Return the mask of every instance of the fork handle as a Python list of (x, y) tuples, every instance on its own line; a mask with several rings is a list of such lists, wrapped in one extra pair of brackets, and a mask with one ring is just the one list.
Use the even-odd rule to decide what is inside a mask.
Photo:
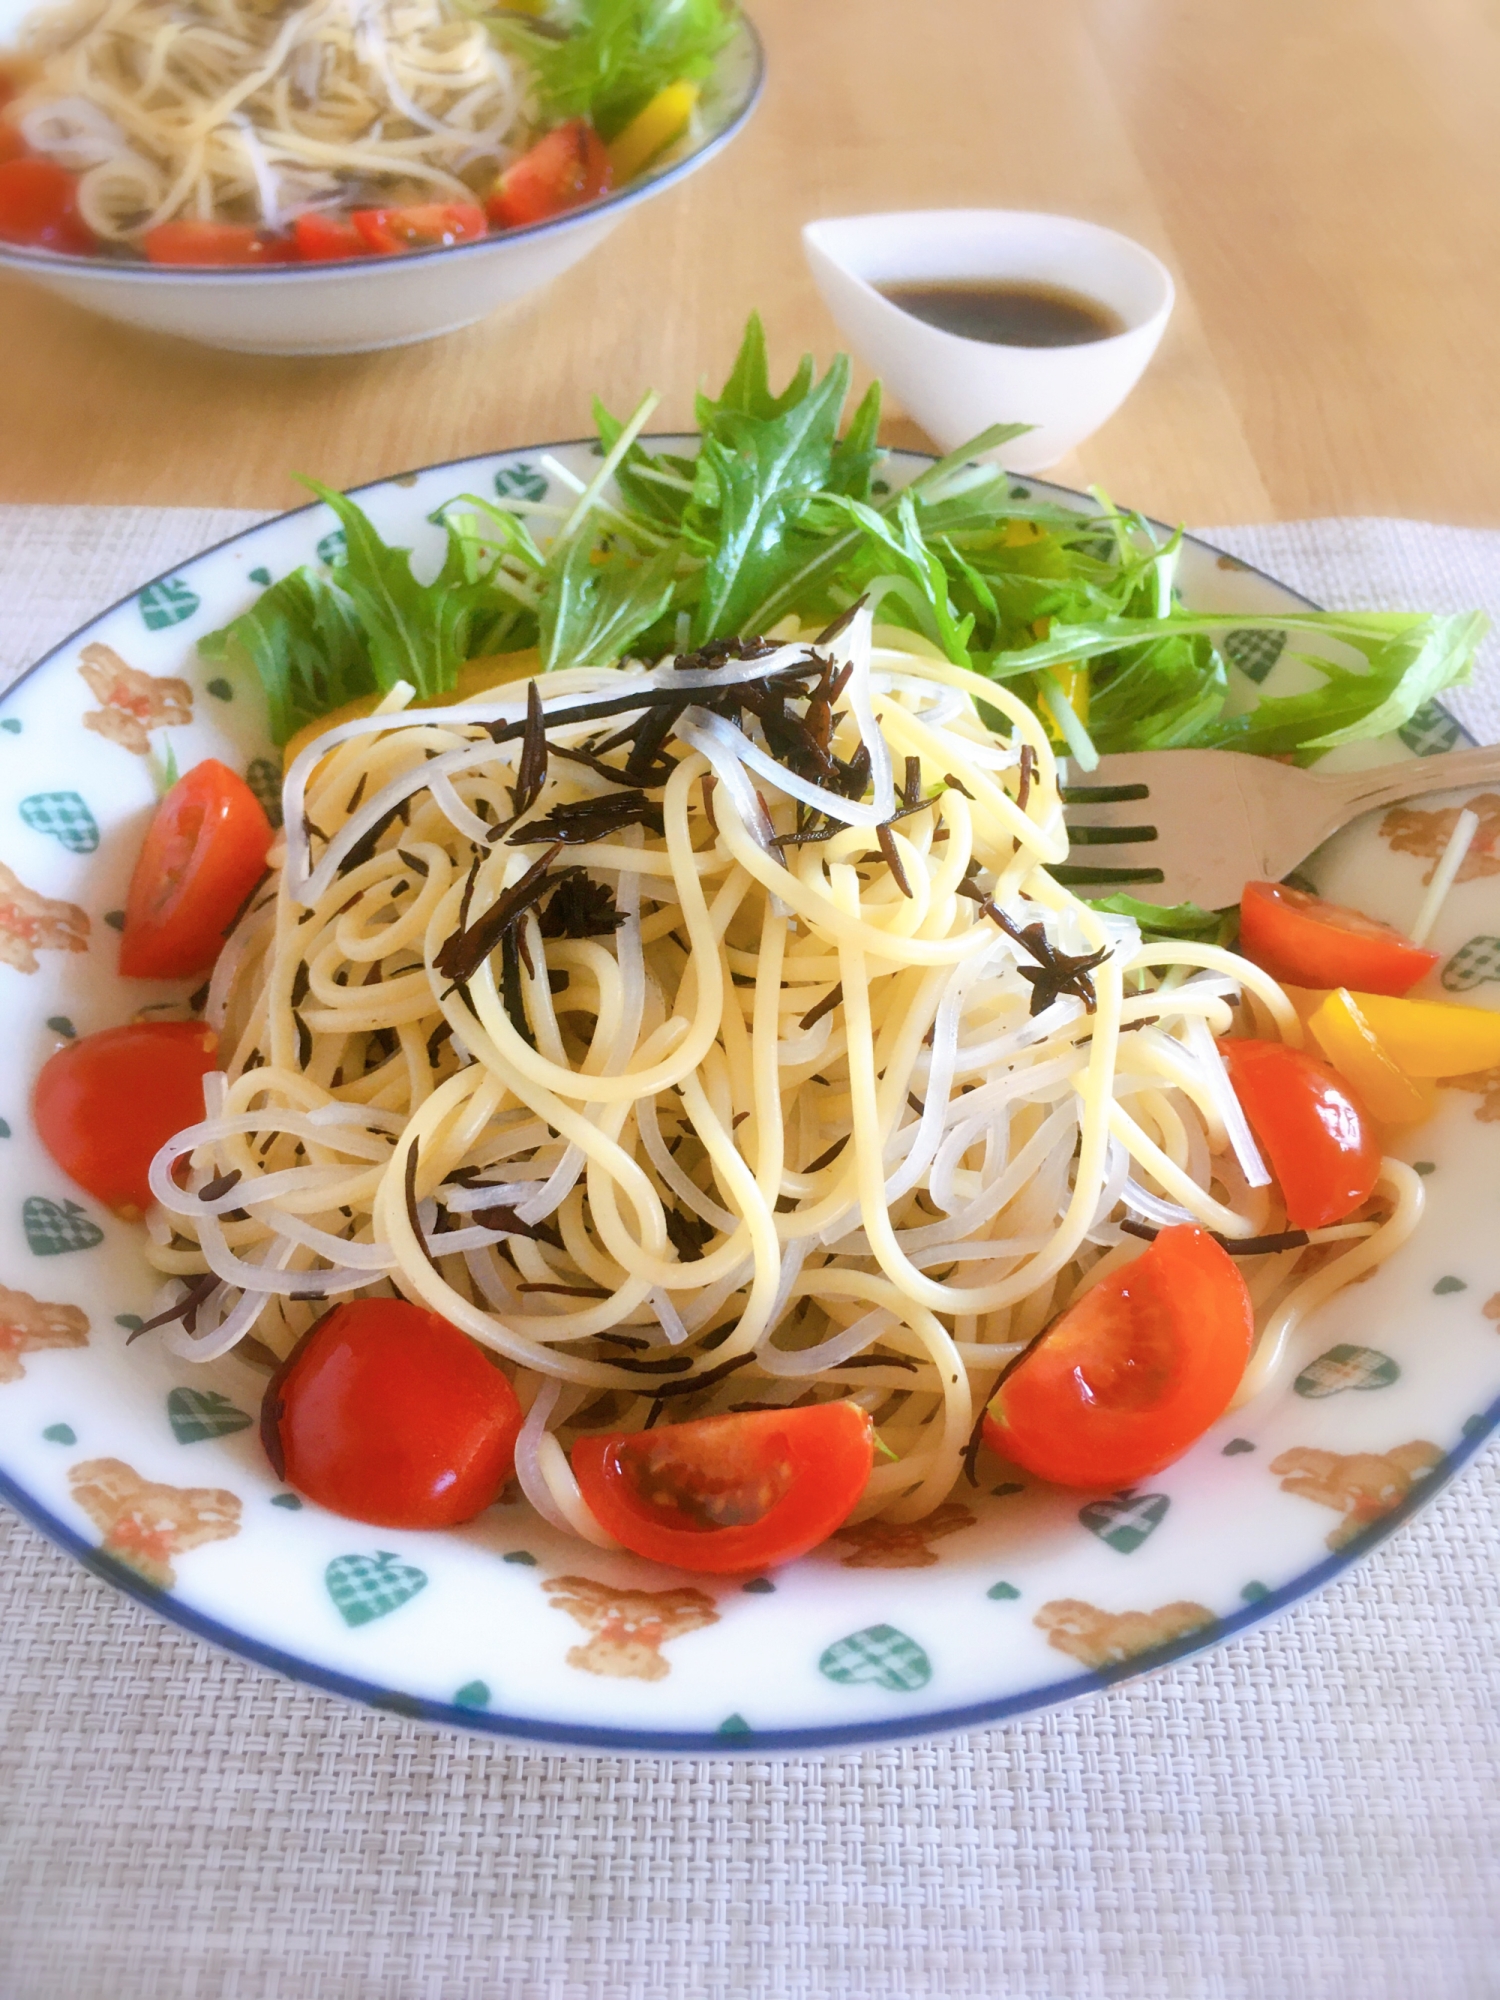
[(1339, 824), (1375, 807), (1432, 792), (1455, 789), (1467, 784), (1500, 780), (1500, 744), (1461, 751), (1452, 751), (1404, 763), (1318, 777), (1318, 781), (1331, 796), (1329, 802), (1339, 813)]

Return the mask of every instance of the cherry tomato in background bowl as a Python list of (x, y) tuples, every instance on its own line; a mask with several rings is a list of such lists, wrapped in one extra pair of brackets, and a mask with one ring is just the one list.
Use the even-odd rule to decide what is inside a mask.
[(1246, 885), (1241, 898), (1239, 947), (1243, 954), (1280, 981), (1317, 989), (1345, 988), (1384, 995), (1402, 996), (1439, 962), (1441, 954), (1415, 944), (1396, 929), (1347, 906), (1336, 904), (1284, 884), (1256, 881)]
[(77, 211), (77, 177), (52, 161), (23, 156), (0, 159), (0, 242), (85, 256), (95, 249), (96, 238)]
[(627, 1549), (649, 1559), (694, 1571), (734, 1574), (789, 1562), (826, 1539), (849, 1515), (864, 1490), (873, 1461), (874, 1433), (870, 1417), (854, 1404), (842, 1401), (807, 1408), (713, 1416), (647, 1432), (585, 1436), (574, 1444), (570, 1460), (583, 1497), (598, 1522)]
[(385, 209), (354, 209), (348, 219), (364, 246), (360, 254), (396, 255), (411, 251), (447, 247), (476, 240), (486, 234), (485, 212), (476, 203), (421, 204)]
[(488, 217), (501, 228), (516, 228), (538, 223), (604, 195), (610, 189), (612, 178), (611, 160), (603, 142), (588, 120), (579, 117), (546, 134), (502, 174), (487, 202)]
[(347, 217), (316, 212), (297, 215), (292, 224), (293, 240), (298, 258), (305, 262), (343, 261), (368, 255), (368, 249), (361, 234)]
[(130, 977), (159, 978), (186, 977), (210, 969), (240, 908), (263, 874), (274, 833), (262, 807), (246, 783), (218, 760), (208, 759), (189, 770), (160, 802), (149, 828), (129, 886), (119, 962), (121, 973)]
[(1018, 1359), (993, 1397), (983, 1420), (984, 1440), (995, 1452), (1046, 1481), (1070, 1487), (1109, 1490), (1129, 1485), (1179, 1458), (1228, 1407), (1248, 1361), (1254, 1337), (1252, 1305), (1243, 1278), (1228, 1253), (1203, 1229), (1185, 1223), (1164, 1229), (1141, 1256), (1101, 1279), (1061, 1315)]
[(32, 1093), (37, 1133), (57, 1164), (84, 1189), (119, 1214), (135, 1220), (150, 1205), (149, 1168), (156, 1151), (177, 1133), (204, 1118), (203, 1076), (217, 1067), (218, 1036), (201, 1022), (149, 1022), (103, 1029), (66, 1045), (47, 1058)]
[(1302, 1051), (1274, 1042), (1233, 1038), (1217, 1043), (1238, 1099), (1280, 1185), (1290, 1226), (1311, 1230), (1339, 1222), (1370, 1197), (1380, 1172), (1381, 1148), (1363, 1108), (1348, 1085), (1330, 1067)]
[(141, 247), (149, 263), (168, 266), (258, 267), (288, 262), (290, 247), (286, 239), (274, 237), (250, 225), (188, 219), (164, 221), (141, 237)]
[(524, 1418), (512, 1383), (474, 1342), (442, 1318), (402, 1299), (357, 1299), (338, 1305), (311, 1328), (273, 1376), (263, 1396), (261, 1438), (275, 1471), (301, 1494), (340, 1515), (383, 1527), (421, 1529), (448, 1527), (470, 1520), (497, 1499), (513, 1469), (515, 1444)]

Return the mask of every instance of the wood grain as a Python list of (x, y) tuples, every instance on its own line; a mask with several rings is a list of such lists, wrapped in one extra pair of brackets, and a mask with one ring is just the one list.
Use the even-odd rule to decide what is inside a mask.
[[(1167, 259), (1179, 281), (1179, 306), (1154, 365), (1123, 410), (1054, 472), (1169, 517), (1200, 521), (1379, 512), (1481, 524), (1500, 521), (1500, 411), (1495, 330), (1500, 324), (1500, 32), (1490, 0), (1189, 0), (819, 0), (751, 0), (770, 55), (767, 97), (745, 135), (698, 176), (632, 214), (594, 257), (514, 312), (424, 346), (342, 359), (280, 360), (221, 354), (98, 321), (9, 277), (0, 282), (0, 499), (276, 506), (296, 503), (295, 469), (345, 485), (427, 462), (586, 431), (592, 393), (621, 408), (650, 383), (665, 391), (661, 425), (689, 425), (693, 387), (723, 375), (747, 311), (759, 307), (785, 371), (804, 347), (826, 357), (839, 343), (803, 264), (797, 231), (812, 216), (911, 206), (1029, 206), (1088, 216), (1128, 231)], [(917, 428), (892, 409), (888, 441), (922, 444)]]

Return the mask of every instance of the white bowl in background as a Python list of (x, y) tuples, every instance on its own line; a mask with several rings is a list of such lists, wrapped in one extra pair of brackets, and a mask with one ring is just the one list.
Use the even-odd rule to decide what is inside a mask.
[[(953, 450), (994, 422), (1025, 422), (1034, 429), (990, 455), (1015, 472), (1041, 472), (1097, 429), (1121, 404), (1153, 355), (1174, 304), (1173, 278), (1155, 255), (1123, 235), (1085, 220), (1036, 213), (948, 209), (817, 220), (803, 228), (804, 251), (826, 304), (853, 349), (943, 450)], [(1124, 332), (1078, 345), (1047, 348), (1001, 345), (956, 335), (917, 320), (875, 289), (883, 283), (999, 279), (1062, 287), (1096, 300), (1120, 316)]]
[[(703, 91), (702, 112), (709, 136), (693, 151), (647, 172), (628, 187), (549, 221), (450, 248), (327, 264), (274, 266), (255, 270), (164, 266), (65, 255), (0, 243), (0, 270), (16, 273), (89, 310), (132, 325), (238, 351), (279, 354), (350, 353), (409, 344), (456, 330), (543, 287), (590, 252), (608, 236), (627, 211), (682, 180), (718, 153), (743, 126), (760, 97), (765, 59), (755, 30), (742, 16)], [(34, 0), (0, 0), (0, 48), (11, 41)]]

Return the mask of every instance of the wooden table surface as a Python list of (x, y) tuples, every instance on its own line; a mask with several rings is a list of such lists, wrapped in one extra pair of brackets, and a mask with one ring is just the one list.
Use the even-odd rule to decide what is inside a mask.
[[(0, 500), (280, 506), (297, 502), (294, 469), (343, 485), (471, 452), (580, 434), (596, 391), (618, 410), (649, 384), (665, 391), (660, 427), (689, 425), (694, 384), (723, 377), (747, 311), (759, 307), (783, 373), (807, 346), (825, 358), (839, 342), (800, 255), (799, 226), (810, 217), (900, 207), (978, 205), (1059, 210), (1115, 225), (1155, 248), (1178, 278), (1178, 307), (1154, 364), (1121, 412), (1052, 474), (1189, 523), (1373, 512), (1500, 525), (1500, 119), (1500, 12), (1486, 0), (1013, 0), (750, 0), (768, 48), (769, 88), (747, 131), (702, 173), (627, 217), (605, 246), (531, 302), (444, 340), (373, 355), (291, 361), (223, 354), (110, 325), (10, 278), (0, 278)], [(891, 409), (888, 442), (925, 443), (911, 421)]]

